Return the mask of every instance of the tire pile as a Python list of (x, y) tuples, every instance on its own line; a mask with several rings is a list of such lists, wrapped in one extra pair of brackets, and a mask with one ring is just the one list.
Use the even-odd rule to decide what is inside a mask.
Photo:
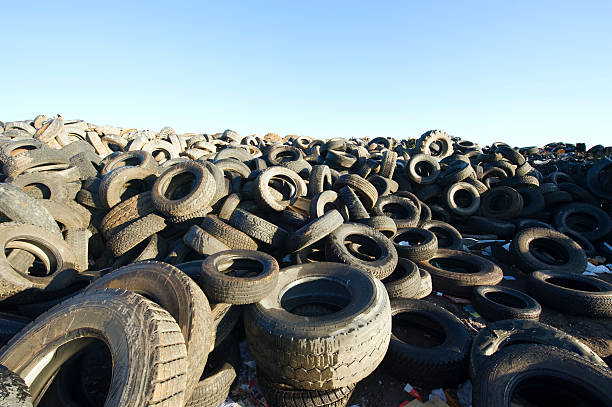
[[(587, 152), (580, 146), (558, 144), (517, 149), (499, 142), (485, 148), (436, 130), (407, 141), (389, 138), (317, 140), (305, 137), (242, 136), (230, 130), (217, 134), (178, 134), (168, 126), (157, 133), (38, 116), (32, 121), (0, 122), (0, 245), (0, 366), (0, 405), (159, 406), (217, 406), (225, 400), (241, 366), (238, 344), (244, 337), (257, 366), (257, 381), (269, 406), (346, 406), (356, 384), (381, 365), (400, 380), (428, 389), (456, 386), (472, 378), (474, 407), (508, 405), (510, 396), (525, 397), (529, 403), (555, 403), (533, 391), (533, 372), (539, 372), (547, 396), (560, 401), (575, 397), (589, 405), (612, 405), (612, 373), (603, 360), (579, 340), (538, 321), (542, 303), (565, 312), (609, 320), (612, 316), (612, 284), (584, 274), (588, 259), (612, 260), (612, 161), (603, 147)], [(475, 309), (490, 323), (473, 337), (461, 320), (447, 310), (425, 299), (434, 290), (454, 297), (471, 298)], [(497, 262), (515, 265), (527, 275), (527, 293), (500, 285), (504, 274)], [(473, 253), (464, 245), (465, 239), (494, 241), (490, 258)], [(426, 347), (410, 336), (414, 329), (435, 342)]]

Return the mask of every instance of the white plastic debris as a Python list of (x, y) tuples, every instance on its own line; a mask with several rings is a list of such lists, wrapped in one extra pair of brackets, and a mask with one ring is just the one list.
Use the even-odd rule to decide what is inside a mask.
[(609, 268), (604, 265), (602, 265), (596, 266), (589, 262), (587, 262), (587, 265), (585, 269), (585, 272), (596, 273), (594, 274), (608, 273), (612, 273), (612, 272)]
[(457, 396), (459, 403), (461, 407), (472, 407), (472, 384), (470, 380), (467, 380), (466, 382), (458, 386), (457, 391)]
[(510, 242), (508, 243), (507, 243), (501, 246), (506, 250), (509, 251)]
[(445, 402), (447, 401), (447, 399), (443, 389), (441, 388), (437, 388), (439, 389), (434, 389), (429, 396), (429, 401), (433, 400), (437, 398)]
[(410, 246), (410, 243), (407, 241), (400, 241), (398, 244), (401, 246)]
[(503, 279), (507, 280), (511, 280), (512, 281), (517, 279), (513, 276), (506, 275), (502, 277), (504, 278)]

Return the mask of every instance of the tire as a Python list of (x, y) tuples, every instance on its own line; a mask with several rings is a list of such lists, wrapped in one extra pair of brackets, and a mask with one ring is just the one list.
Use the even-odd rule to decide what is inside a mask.
[(397, 233), (397, 225), (393, 219), (387, 216), (374, 216), (369, 218), (360, 220), (359, 223), (369, 226), (377, 230), (390, 239)]
[(479, 332), (473, 341), (470, 353), (470, 375), (472, 379), (476, 378), (481, 368), (488, 358), (507, 346), (514, 347), (520, 343), (537, 344), (552, 346), (572, 352), (587, 360), (589, 364), (607, 367), (605, 363), (594, 351), (574, 337), (560, 330), (537, 321), (519, 320), (501, 320), (489, 324)]
[(325, 238), (343, 224), (344, 219), (338, 210), (334, 209), (325, 213), (324, 215), (312, 221), (293, 233), (289, 239), (286, 246), (288, 251), (293, 253), (301, 250)]
[(30, 321), (30, 320), (24, 317), (8, 314), (2, 312), (0, 315), (0, 347), (5, 345), (8, 341), (26, 326)]
[(214, 237), (232, 249), (257, 250), (258, 246), (256, 242), (251, 237), (237, 229), (229, 225), (215, 215), (208, 214), (202, 221), (200, 227)]
[(0, 365), (0, 407), (32, 407), (32, 400), (29, 388), (21, 377), (5, 367)]
[[(388, 296), (382, 283), (361, 270), (345, 265), (321, 262), (294, 266), (283, 269), (279, 277), (279, 282), (270, 294), (259, 302), (247, 308), (244, 320), (247, 343), (258, 366), (272, 381), (305, 390), (330, 390), (351, 385), (368, 376), (378, 365), (386, 353), (390, 337), (391, 317)], [(331, 314), (314, 317), (302, 316), (290, 312), (296, 308), (307, 304), (320, 304), (330, 308)]]
[[(501, 268), (491, 261), (477, 255), (460, 251), (444, 249), (439, 249), (435, 256), (431, 260), (417, 262), (418, 267), (430, 273), (434, 289), (450, 295), (467, 298), (471, 296), (473, 287), (481, 285), (496, 285), (502, 280), (503, 274)], [(440, 264), (447, 268), (458, 268), (460, 271), (451, 271), (435, 265)]]
[(155, 180), (155, 174), (147, 169), (136, 167), (127, 166), (118, 168), (105, 176), (99, 186), (98, 195), (99, 200), (106, 209), (110, 209), (119, 203), (140, 193), (146, 192), (151, 189), (151, 186)]
[[(347, 186), (344, 186), (338, 190), (337, 195), (341, 200), (344, 204), (347, 209), (348, 215), (348, 219), (352, 221), (360, 221), (366, 219), (370, 217), (368, 212), (366, 208), (361, 201), (353, 189)], [(320, 196), (321, 197), (328, 192), (324, 191)], [(321, 202), (320, 197), (316, 202)], [(320, 207), (321, 203), (318, 203), (318, 207)], [(328, 199), (331, 199), (331, 194)]]
[(118, 257), (124, 254), (154, 234), (163, 230), (166, 226), (166, 222), (164, 218), (154, 213), (152, 213), (130, 223), (114, 233), (106, 243), (113, 256)]
[[(71, 248), (60, 238), (37, 226), (10, 222), (0, 223), (0, 284), (2, 288), (0, 292), (0, 299), (18, 303), (26, 302), (42, 291), (53, 292), (69, 286), (76, 277), (76, 258)], [(32, 254), (45, 266), (45, 270), (34, 270), (23, 273), (19, 272), (12, 267), (5, 253), (11, 248), (24, 250)]]
[(406, 175), (408, 176), (410, 180), (418, 184), (425, 185), (434, 183), (440, 174), (440, 165), (438, 160), (431, 156), (424, 154), (418, 154), (411, 157), (405, 170)]
[(240, 354), (238, 345), (233, 339), (228, 339), (218, 346), (211, 354), (209, 360), (202, 376), (189, 400), (184, 407), (217, 407), (225, 401), (229, 394), (232, 385), (240, 371)]
[(184, 339), (178, 326), (168, 312), (138, 294), (117, 290), (108, 289), (91, 293), (77, 295), (39, 317), (10, 341), (0, 354), (0, 363), (27, 379), (35, 405), (43, 394), (47, 385), (61, 366), (95, 339), (102, 340), (107, 344), (113, 359), (113, 374), (105, 406), (172, 406), (183, 405), (187, 366)]
[(398, 264), (392, 274), (382, 280), (385, 287), (390, 298), (411, 298), (417, 294), (421, 288), (421, 276), (418, 268), (415, 263), (407, 259), (399, 258), (398, 260)]
[[(580, 274), (583, 272), (586, 266), (586, 257), (581, 247), (575, 242), (568, 237), (553, 229), (535, 227), (522, 229), (515, 236), (510, 245), (510, 253), (514, 261), (520, 269), (526, 272), (531, 272), (537, 270), (549, 270)], [(537, 242), (536, 246), (533, 242)]]
[(159, 167), (157, 163), (149, 151), (137, 150), (135, 151), (129, 151), (118, 154), (106, 162), (106, 163), (100, 172), (100, 176), (104, 177), (108, 174), (116, 169), (127, 166), (132, 167), (138, 167), (151, 172), (154, 173), (158, 171)]
[(512, 219), (517, 217), (523, 209), (524, 202), (521, 194), (514, 189), (508, 186), (497, 186), (490, 190), (482, 196), (481, 205), (481, 209), (483, 216), (498, 219)]
[(115, 233), (115, 232), (128, 224), (128, 223), (147, 216), (155, 212), (152, 202), (151, 193), (149, 192), (144, 192), (121, 202), (111, 209), (104, 217), (100, 223), (100, 230), (107, 240)]
[[(589, 190), (595, 195), (600, 198), (608, 201), (612, 201), (612, 189), (610, 189), (609, 176), (612, 165), (612, 159), (608, 158), (603, 159), (598, 161), (588, 170), (586, 178), (586, 184)], [(601, 185), (607, 181), (608, 185)]]
[(0, 183), (0, 214), (12, 221), (26, 224), (30, 224), (38, 226), (55, 235), (61, 236), (60, 230), (54, 219), (48, 211), (38, 203), (36, 199), (30, 196), (20, 188), (16, 186), (4, 183)]
[[(564, 206), (557, 211), (554, 216), (554, 223), (557, 228), (565, 228), (575, 233), (580, 234), (590, 240), (594, 241), (602, 238), (609, 234), (612, 229), (612, 221), (607, 213), (598, 207), (585, 203), (573, 203)], [(576, 221), (571, 221), (577, 217), (583, 218)]]
[[(152, 199), (154, 207), (163, 214), (170, 217), (186, 216), (200, 208), (204, 208), (209, 206), (216, 192), (216, 185), (213, 177), (209, 171), (202, 165), (195, 161), (189, 161), (191, 162), (179, 163), (168, 168), (160, 175), (153, 185), (152, 190)], [(195, 179), (192, 186), (188, 183), (191, 178)], [(190, 186), (189, 191), (185, 193), (184, 186)]]
[(342, 187), (347, 186), (354, 190), (365, 207), (368, 210), (373, 208), (378, 199), (378, 193), (375, 187), (368, 181), (359, 175), (353, 174), (344, 174), (339, 177), (333, 185), (333, 190), (339, 191)]
[[(347, 264), (358, 268), (371, 274), (377, 278), (382, 279), (388, 276), (394, 271), (398, 261), (398, 257), (397, 252), (390, 240), (386, 238), (383, 234), (372, 228), (362, 224), (352, 223), (345, 223), (328, 236), (327, 243), (325, 247), (325, 255), (327, 260)], [(354, 243), (361, 245), (367, 252), (360, 258), (357, 253), (351, 251), (344, 243), (352, 237)]]
[[(457, 216), (465, 217), (472, 215), (477, 212), (480, 206), (481, 199), (477, 189), (472, 185), (466, 182), (457, 182), (447, 189), (444, 196), (446, 205), (451, 212)], [(465, 204), (465, 198), (461, 202), (457, 202), (460, 197), (456, 196), (462, 191), (469, 196), (469, 204)]]
[(75, 192), (72, 196), (69, 196), (69, 192), (67, 187), (68, 183), (64, 180), (56, 176), (49, 173), (34, 172), (22, 174), (16, 177), (5, 180), (9, 184), (17, 186), (22, 189), (31, 196), (36, 199), (51, 200), (61, 202), (65, 202), (74, 198), (81, 186), (79, 182)]
[(39, 200), (38, 202), (53, 218), (57, 224), (63, 226), (62, 230), (65, 231), (77, 229), (86, 229), (89, 227), (91, 219), (91, 213), (85, 208), (79, 204), (73, 201), (60, 203), (48, 200)]
[[(276, 285), (278, 280), (279, 268), (277, 261), (271, 256), (263, 252), (244, 250), (232, 250), (217, 253), (206, 258), (202, 264), (200, 279), (200, 283), (209, 298), (214, 302), (241, 305), (255, 303), (268, 295)], [(253, 263), (257, 264), (255, 268)]]
[[(431, 130), (421, 135), (416, 144), (416, 148), (420, 153), (432, 156), (439, 160), (452, 155), (453, 153), (453, 144), (450, 138), (446, 132), (439, 130)], [(438, 145), (439, 149), (433, 149), (431, 145)]]
[(527, 277), (527, 291), (545, 304), (568, 313), (594, 318), (612, 318), (612, 284), (594, 277), (551, 271), (535, 271)]
[(9, 157), (4, 163), (2, 168), (7, 177), (13, 178), (29, 170), (29, 172), (56, 170), (62, 170), (68, 168), (70, 164), (68, 157), (62, 151), (47, 147), (43, 147), (35, 150), (29, 150), (14, 156)]
[(436, 220), (430, 220), (419, 227), (432, 231), (436, 235), (438, 242), (438, 248), (442, 249), (457, 250), (461, 249), (463, 246), (463, 239), (459, 231), (454, 227), (448, 223)]
[(76, 270), (81, 272), (89, 270), (89, 239), (92, 235), (88, 229), (73, 229), (65, 231), (65, 242), (72, 250), (75, 257), (75, 266)]
[(419, 289), (416, 293), (412, 298), (417, 299), (422, 299), (428, 296), (432, 293), (432, 282), (431, 275), (426, 271), (419, 269), (420, 279), (421, 280)]
[(271, 380), (262, 372), (258, 371), (257, 375), (258, 383), (263, 394), (270, 407), (345, 407), (355, 387), (355, 383), (350, 385), (331, 390), (302, 390), (282, 384), (275, 383)]
[(544, 196), (539, 188), (533, 187), (519, 187), (515, 189), (521, 196), (523, 199), (523, 208), (519, 214), (520, 218), (527, 218), (531, 216), (536, 216), (540, 213), (545, 209), (545, 203)]
[(474, 381), (473, 394), (473, 407), (497, 407), (508, 406), (517, 392), (528, 403), (520, 405), (563, 405), (608, 406), (612, 405), (612, 373), (607, 369), (591, 365), (576, 355), (566, 351), (552, 347), (539, 345), (517, 345), (492, 357), (483, 367)]
[[(256, 181), (256, 185), (254, 193), (254, 197), (257, 203), (263, 208), (270, 209), (279, 212), (285, 209), (294, 199), (307, 194), (307, 187), (305, 182), (296, 172), (284, 167), (278, 166), (268, 168), (260, 173)], [(270, 182), (276, 179), (291, 183), (293, 187), (291, 195), (287, 197), (281, 194), (281, 199), (277, 199), (271, 192)]]
[[(448, 311), (437, 305), (424, 301), (397, 298), (391, 300), (391, 311), (393, 318), (392, 334), (388, 352), (383, 363), (387, 371), (399, 380), (418, 386), (427, 388), (452, 387), (465, 381), (468, 376), (468, 360), (471, 338), (467, 330), (460, 320)], [(430, 347), (419, 346), (405, 340), (402, 330), (407, 324), (411, 329), (420, 328), (419, 330), (437, 338), (437, 343)]]
[(154, 261), (144, 261), (130, 264), (115, 270), (94, 281), (86, 288), (85, 293), (90, 293), (96, 290), (102, 290), (107, 288), (128, 290), (142, 295), (154, 301), (172, 315), (182, 332), (187, 352), (187, 382), (185, 390), (185, 398), (189, 399), (202, 373), (208, 357), (208, 350), (212, 343), (212, 330), (211, 311), (207, 298), (197, 284), (177, 268), (166, 263)]
[(231, 250), (229, 247), (196, 225), (192, 225), (183, 237), (183, 242), (197, 253), (208, 256), (227, 250)]
[(393, 244), (397, 252), (399, 257), (408, 259), (414, 261), (423, 261), (431, 259), (436, 253), (438, 249), (438, 243), (436, 235), (432, 232), (426, 229), (416, 228), (407, 228), (403, 229), (399, 229), (397, 233), (393, 238)]
[(539, 320), (542, 309), (539, 303), (531, 297), (520, 291), (501, 286), (478, 286), (473, 289), (472, 298), (473, 306), (479, 314), (489, 321), (494, 321), (508, 319)]
[(274, 248), (285, 246), (288, 236), (288, 232), (284, 229), (257, 216), (247, 211), (237, 207), (230, 218), (229, 223), (231, 225), (255, 239), (259, 241), (267, 244)]
[(387, 216), (392, 218), (396, 224), (398, 229), (407, 228), (412, 228), (418, 226), (420, 211), (413, 203), (410, 199), (393, 195), (387, 195), (379, 198), (373, 210), (376, 215), (381, 216)]

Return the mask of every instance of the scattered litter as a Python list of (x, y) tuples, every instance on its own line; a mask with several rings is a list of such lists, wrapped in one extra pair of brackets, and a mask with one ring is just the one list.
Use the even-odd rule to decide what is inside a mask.
[(466, 305), (462, 308), (471, 315), (476, 318), (481, 319), (482, 317), (473, 307), (472, 305)]
[(444, 297), (448, 299), (454, 303), (459, 304), (471, 304), (471, 300), (465, 298), (461, 298), (452, 296), (445, 294), (443, 294)]
[(415, 389), (408, 383), (407, 383), (404, 388), (404, 391), (408, 393), (412, 396), (419, 400), (423, 400), (421, 396), (416, 389)]
[(600, 265), (596, 266), (589, 262), (588, 261), (585, 270), (587, 272), (598, 274), (605, 273), (612, 273), (612, 272), (608, 267), (604, 265)]
[(513, 276), (506, 275), (502, 277), (504, 278), (503, 279), (512, 281), (517, 279)]
[(436, 295), (438, 296), (442, 296), (445, 294), (441, 293), (443, 292), (435, 291)]
[(400, 241), (398, 244), (401, 246), (410, 246), (410, 243), (407, 241)]
[(440, 399), (446, 402), (447, 400), (446, 396), (443, 389), (441, 388), (437, 388), (439, 389), (434, 389), (429, 396), (429, 400), (431, 401), (435, 399), (436, 398)]

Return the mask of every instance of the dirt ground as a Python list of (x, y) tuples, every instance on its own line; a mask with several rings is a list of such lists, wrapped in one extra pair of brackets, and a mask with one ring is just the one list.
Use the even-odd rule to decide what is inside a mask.
[[(612, 368), (612, 319), (597, 319), (564, 314), (542, 304), (541, 322), (548, 324), (576, 337), (594, 350)], [(397, 407), (405, 401), (414, 399), (404, 389), (405, 383), (395, 379), (379, 367), (376, 371), (358, 384), (347, 406), (357, 405), (361, 407)], [(473, 335), (477, 333), (468, 321), (475, 318), (464, 310), (464, 304), (457, 304), (445, 297), (439, 296), (434, 292), (425, 299), (441, 306), (453, 313), (463, 321)], [(526, 275), (511, 265), (501, 263), (495, 260), (504, 269), (504, 276), (514, 276), (516, 280), (503, 279), (500, 285), (525, 291), (525, 285)], [(602, 274), (597, 277), (612, 284), (612, 274)], [(417, 389), (425, 400), (432, 389)], [(451, 393), (456, 389), (450, 389)]]

